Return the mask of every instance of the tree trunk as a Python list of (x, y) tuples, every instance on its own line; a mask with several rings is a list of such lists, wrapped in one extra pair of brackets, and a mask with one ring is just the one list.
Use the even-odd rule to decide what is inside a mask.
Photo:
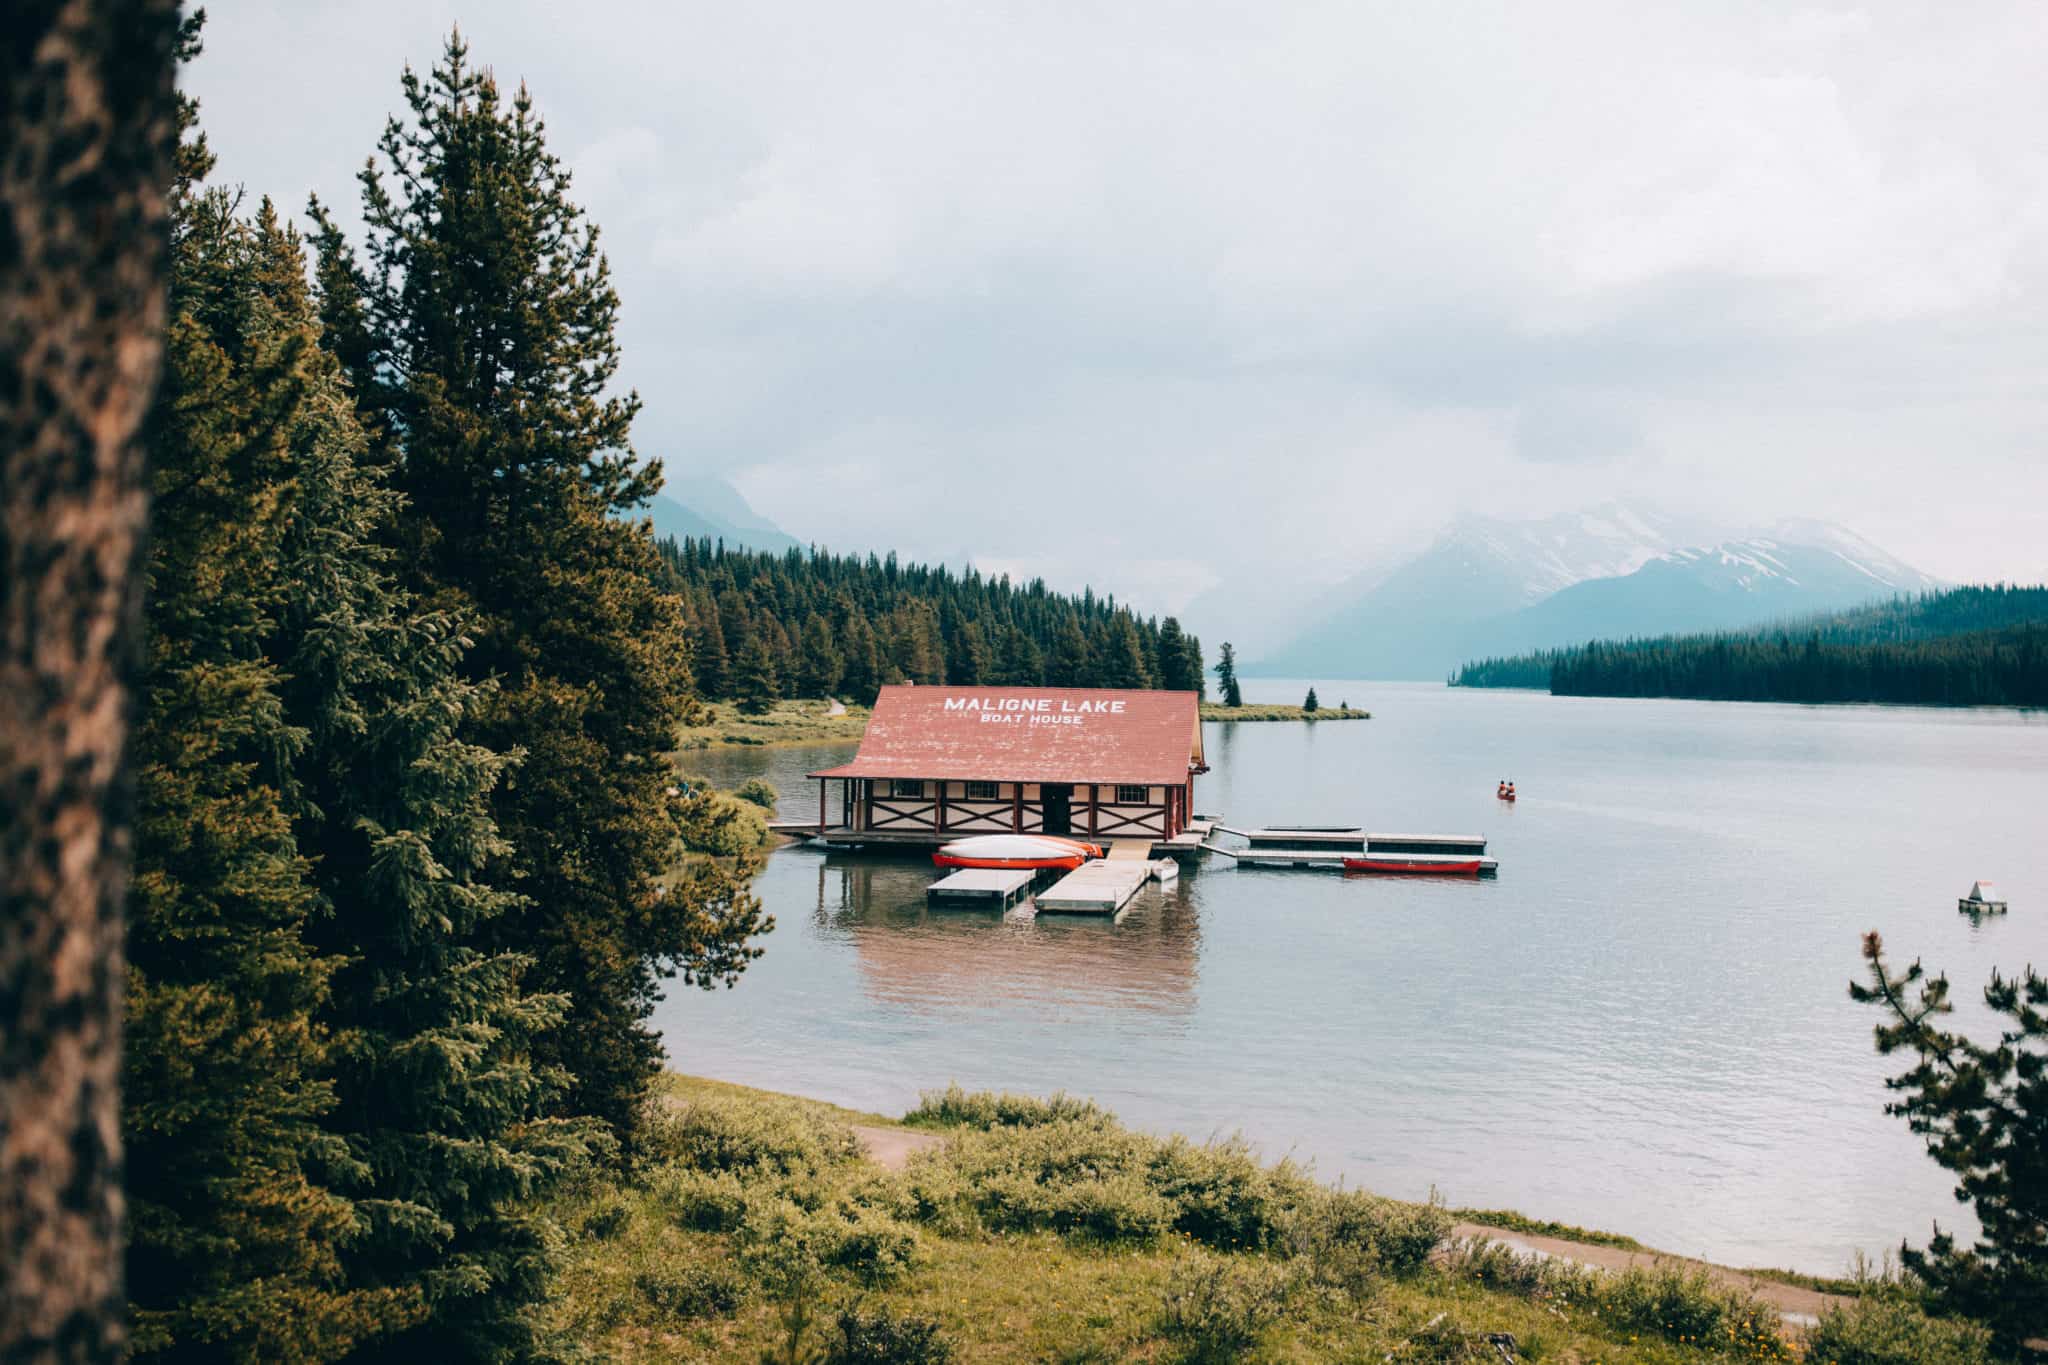
[(176, 0), (11, 0), (0, 33), (0, 1362), (118, 1360), (124, 1342), (118, 1082), (122, 971), (122, 905), (128, 871), (130, 784), (126, 761), (147, 495), (140, 425), (150, 403), (161, 352), (168, 256), (166, 203), (176, 131), (173, 73), (178, 24)]

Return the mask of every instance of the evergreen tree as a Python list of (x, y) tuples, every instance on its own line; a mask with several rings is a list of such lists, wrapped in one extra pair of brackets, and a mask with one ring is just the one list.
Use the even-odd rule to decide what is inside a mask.
[(1169, 616), (1162, 621), (1157, 638), (1155, 675), (1161, 688), (1170, 691), (1199, 691), (1199, 668), (1190, 671), (1191, 660), (1187, 640), (1176, 618)]
[(781, 696), (772, 657), (765, 642), (760, 636), (749, 637), (739, 658), (734, 687), (734, 693), (740, 710), (748, 714), (762, 714), (772, 709)]
[(946, 676), (948, 681), (969, 685), (978, 685), (987, 681), (994, 670), (994, 666), (988, 644), (978, 625), (970, 620), (962, 624), (954, 638), (954, 648), (950, 651)]
[(1046, 683), (1059, 687), (1082, 687), (1095, 685), (1095, 670), (1090, 648), (1077, 619), (1072, 613), (1065, 613), (1059, 621), (1045, 663)]
[(1005, 629), (998, 671), (998, 680), (1005, 685), (1020, 686), (1038, 686), (1044, 682), (1045, 664), (1039, 648), (1023, 630), (1013, 625)]
[(1929, 1288), (1936, 1308), (1986, 1323), (2009, 1351), (2048, 1326), (2048, 980), (2029, 968), (2019, 979), (1994, 973), (1983, 1000), (2004, 1025), (1995, 1043), (1979, 1043), (1939, 1027), (1939, 1020), (1953, 1011), (1946, 976), (1927, 979), (1917, 960), (1900, 976), (1888, 972), (1879, 935), (1872, 932), (1863, 941), (1867, 984), (1851, 982), (1851, 998), (1883, 1009), (1888, 1018), (1875, 1029), (1877, 1049), (1883, 1056), (1905, 1051), (1915, 1059), (1909, 1069), (1885, 1083), (1899, 1097), (1886, 1111), (1905, 1118), (1938, 1163), (1957, 1176), (1956, 1199), (1971, 1206), (1982, 1231), (1975, 1247), (1964, 1249), (1937, 1227), (1927, 1249), (1902, 1248), (1903, 1263)]
[(535, 1033), (560, 1023), (565, 1002), (521, 990), (527, 957), (474, 947), (480, 927), (517, 901), (482, 881), (482, 868), (507, 852), (487, 809), (507, 760), (457, 737), (458, 722), (477, 713), (492, 688), (460, 678), (465, 641), (453, 619), (417, 612), (389, 576), (390, 551), (376, 540), (398, 514), (398, 500), (361, 461), (367, 447), (333, 359), (322, 354), (297, 237), (279, 226), (266, 200), (256, 231), (259, 340), (296, 374), (301, 398), (287, 426), (296, 483), (282, 551), (283, 579), (294, 588), (281, 607), (271, 654), (285, 673), (285, 711), (309, 736), (294, 781), (297, 828), (323, 908), (307, 935), (340, 965), (322, 1018), (334, 1029), (330, 1060), (337, 1104), (323, 1122), (348, 1148), (333, 1182), (355, 1201), (359, 1228), (341, 1252), (345, 1282), (393, 1307), (376, 1351), (388, 1358), (490, 1359), (526, 1353), (525, 1311), (544, 1291), (546, 1227), (530, 1206), (543, 1185), (589, 1148), (590, 1133), (538, 1117), (568, 1078), (530, 1065), (526, 1050)]
[(333, 963), (317, 959), (305, 936), (316, 902), (288, 812), (292, 765), (307, 737), (284, 713), (280, 672), (263, 653), (289, 588), (281, 557), (294, 492), (286, 426), (301, 397), (290, 347), (259, 340), (252, 246), (225, 193), (198, 189), (209, 159), (197, 141), (188, 143), (173, 201), (172, 291), (165, 374), (149, 432), (157, 505), (149, 560), (142, 712), (134, 746), (139, 779), (135, 874), (130, 904), (123, 1116), (129, 1208), (128, 1279), (135, 1355), (142, 1359), (314, 1360), (335, 1357), (391, 1323), (392, 1301), (341, 1283), (339, 1249), (353, 1237), (359, 1212), (318, 1178), (348, 1158), (320, 1121), (334, 1106), (326, 1033), (314, 1017), (326, 1002)]
[(1129, 611), (1120, 611), (1105, 624), (1102, 643), (1097, 654), (1098, 663), (1094, 685), (1109, 688), (1144, 689), (1153, 685), (1146, 657), (1147, 651)]
[(523, 88), (507, 102), (491, 74), (471, 67), (458, 34), (426, 80), (408, 70), (401, 81), (409, 117), (391, 121), (361, 181), (368, 240), (363, 264), (317, 205), (327, 316), (362, 311), (375, 373), (351, 376), (369, 428), (394, 434), (393, 485), (408, 498), (396, 536), (424, 603), (474, 622), (464, 676), (503, 679), (503, 690), (485, 698), (470, 735), (496, 752), (528, 755), (517, 781), (494, 789), (491, 810), (510, 849), (505, 869), (485, 869), (521, 900), (485, 923), (495, 945), (534, 955), (533, 987), (569, 997), (567, 1019), (536, 1040), (536, 1061), (575, 1076), (566, 1111), (600, 1115), (621, 1134), (631, 1130), (661, 1047), (644, 1023), (666, 973), (706, 986), (733, 979), (749, 959), (758, 910), (657, 905), (656, 871), (668, 862), (677, 832), (663, 758), (694, 705), (680, 602), (666, 592), (648, 529), (609, 515), (641, 504), (660, 487), (659, 463), (640, 461), (628, 442), (638, 396), (609, 396), (618, 365), (615, 295), (594, 229), (568, 197), (568, 179)]
[(1215, 668), (1220, 690), (1222, 704), (1229, 707), (1241, 707), (1243, 703), (1241, 690), (1235, 670), (1234, 648), (1231, 642), (1227, 641), (1222, 644), (1218, 663)]
[(884, 680), (884, 668), (874, 633), (864, 615), (852, 615), (842, 633), (844, 648), (842, 685), (850, 699), (860, 704), (871, 704)]
[(841, 659), (834, 645), (830, 627), (822, 615), (812, 612), (805, 621), (801, 642), (798, 672), (798, 692), (803, 696), (823, 698), (833, 696), (838, 688), (842, 667)]
[(1314, 714), (1319, 710), (1319, 702), (1314, 687), (1310, 685), (1301, 708), (1305, 713)]
[(688, 639), (691, 647), (693, 670), (702, 695), (711, 699), (727, 696), (731, 683), (730, 666), (724, 643), (723, 627), (715, 604), (707, 601), (704, 607), (704, 613), (689, 630)]

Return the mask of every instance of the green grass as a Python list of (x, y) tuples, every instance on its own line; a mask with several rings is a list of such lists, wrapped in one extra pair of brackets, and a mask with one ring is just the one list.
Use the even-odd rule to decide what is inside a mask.
[[(883, 1117), (703, 1079), (664, 1077), (641, 1152), (629, 1176), (593, 1173), (548, 1209), (563, 1231), (555, 1286), (538, 1325), (549, 1348), (572, 1359), (751, 1361), (786, 1341), (792, 1303), (810, 1315), (809, 1344), (828, 1346), (835, 1313), (857, 1302), (867, 1322), (930, 1318), (955, 1361), (1497, 1361), (1483, 1334), (1512, 1333), (1522, 1360), (1569, 1363), (1800, 1360), (1771, 1309), (1690, 1269), (1666, 1267), (1609, 1274), (1449, 1239), (1450, 1211), (1326, 1187), (1291, 1162), (1266, 1165), (1240, 1142), (1200, 1143), (1136, 1134), (1087, 1101), (933, 1092), (909, 1118), (944, 1141), (893, 1174), (860, 1157), (849, 1124), (889, 1124)], [(1933, 1340), (1910, 1315), (1860, 1331), (1918, 1343)], [(1528, 1232), (1628, 1240), (1483, 1210)]]
[(830, 703), (823, 700), (790, 700), (776, 703), (769, 711), (755, 717), (742, 713), (733, 703), (721, 702), (706, 708), (707, 724), (687, 727), (678, 736), (677, 750), (695, 750), (726, 746), (765, 746), (859, 740), (863, 735), (870, 713), (867, 707), (848, 706), (844, 715), (828, 715)]
[(1310, 722), (1371, 719), (1371, 713), (1364, 709), (1325, 705), (1314, 712), (1305, 711), (1300, 705), (1258, 704), (1230, 707), (1219, 703), (1203, 702), (1200, 708), (1200, 718), (1205, 721), (1267, 722)]

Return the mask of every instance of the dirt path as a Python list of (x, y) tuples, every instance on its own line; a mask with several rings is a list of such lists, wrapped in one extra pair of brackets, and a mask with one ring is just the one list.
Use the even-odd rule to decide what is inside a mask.
[(888, 1170), (902, 1170), (914, 1153), (941, 1145), (942, 1135), (904, 1128), (854, 1124), (851, 1128), (872, 1161)]
[[(1791, 1319), (1810, 1322), (1827, 1308), (1844, 1306), (1850, 1301), (1842, 1297), (1756, 1277), (1742, 1271), (1687, 1257), (1575, 1242), (1557, 1238), (1509, 1232), (1472, 1223), (1458, 1223), (1453, 1230), (1455, 1236), (1486, 1238), (1522, 1252), (1530, 1252), (1610, 1271), (1667, 1264), (1702, 1270), (1723, 1284), (1755, 1295)], [(871, 1160), (888, 1170), (902, 1170), (913, 1154), (941, 1145), (944, 1135), (905, 1128), (855, 1124), (853, 1130)]]
[(1651, 1251), (1634, 1251), (1543, 1236), (1510, 1232), (1477, 1224), (1459, 1223), (1454, 1228), (1454, 1236), (1486, 1238), (1519, 1251), (1542, 1254), (1609, 1271), (1677, 1264), (1687, 1269), (1702, 1270), (1719, 1282), (1751, 1294), (1773, 1306), (1791, 1320), (1812, 1321), (1826, 1308), (1847, 1306), (1849, 1299), (1750, 1275), (1745, 1272), (1692, 1258)]

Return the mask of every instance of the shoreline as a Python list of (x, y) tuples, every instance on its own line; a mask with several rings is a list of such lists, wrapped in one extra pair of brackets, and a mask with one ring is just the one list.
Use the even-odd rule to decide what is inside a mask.
[[(1790, 1324), (1811, 1326), (1825, 1310), (1845, 1308), (1856, 1300), (1849, 1281), (1773, 1268), (1733, 1266), (1649, 1247), (1629, 1236), (1533, 1219), (1514, 1211), (1453, 1208), (1452, 1238), (1493, 1241), (1517, 1253), (1567, 1261), (1605, 1272), (1672, 1266), (1703, 1273), (1724, 1286), (1751, 1294), (1776, 1308)], [(829, 1114), (851, 1126), (869, 1160), (886, 1171), (902, 1171), (916, 1154), (943, 1145), (950, 1131), (914, 1125), (901, 1118), (852, 1108), (825, 1100), (665, 1069), (658, 1085), (669, 1090), (668, 1102), (676, 1102), (678, 1089), (794, 1103)]]

